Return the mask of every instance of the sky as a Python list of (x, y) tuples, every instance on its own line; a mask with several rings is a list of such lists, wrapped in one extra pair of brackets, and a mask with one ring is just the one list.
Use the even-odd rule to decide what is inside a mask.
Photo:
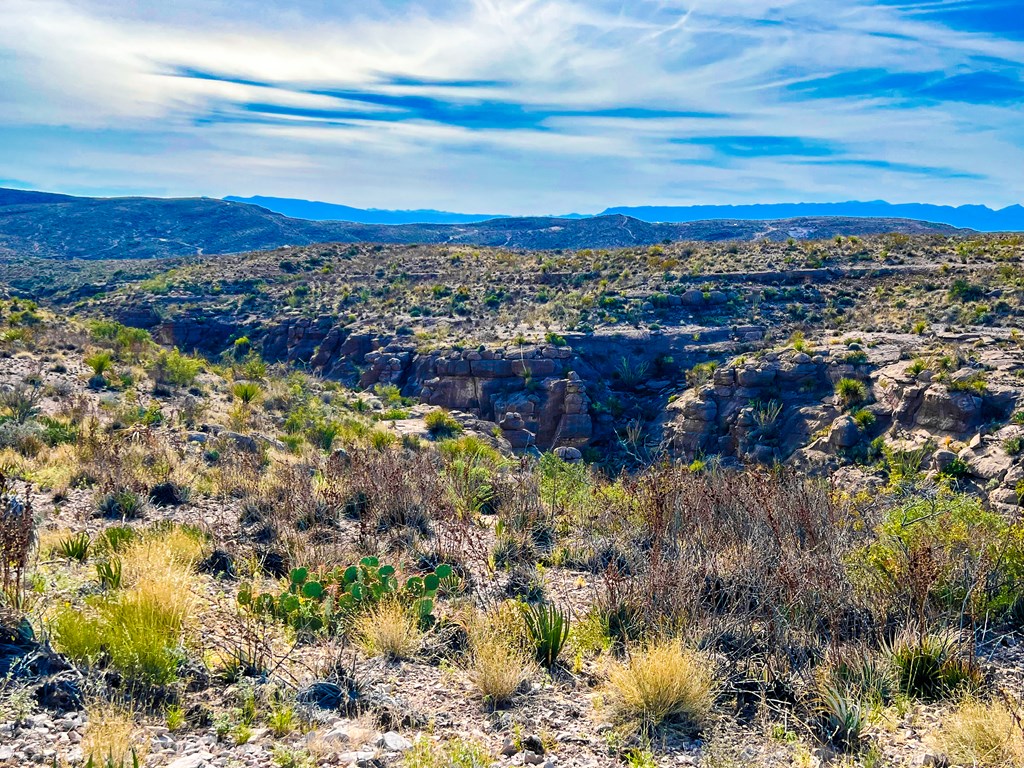
[(527, 214), (594, 213), (610, 206), (864, 200), (1005, 206), (1024, 201), (1024, 15), (1020, 0), (686, 0), (446, 0), (0, 0), (0, 185), (78, 194), (188, 196), (269, 195), (381, 208), (430, 208), (477, 213)]

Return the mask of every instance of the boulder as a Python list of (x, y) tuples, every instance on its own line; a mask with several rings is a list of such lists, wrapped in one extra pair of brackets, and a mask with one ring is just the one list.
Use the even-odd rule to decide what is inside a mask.
[(915, 417), (915, 426), (941, 432), (959, 434), (974, 430), (980, 425), (982, 417), (982, 398), (967, 392), (951, 392), (940, 386), (931, 386), (925, 392)]
[(703, 306), (705, 299), (702, 291), (695, 289), (689, 289), (681, 294), (680, 299), (684, 305), (692, 307)]
[(941, 473), (945, 470), (957, 459), (957, 455), (952, 451), (945, 449), (939, 449), (932, 455), (932, 468)]
[(736, 370), (736, 376), (737, 382), (740, 387), (749, 388), (761, 388), (766, 387), (774, 383), (777, 373), (777, 368), (774, 366), (766, 366), (762, 367), (754, 366), (747, 366)]
[(567, 463), (579, 463), (582, 459), (582, 454), (579, 449), (569, 446), (561, 446), (554, 449), (553, 453), (558, 457)]
[(861, 434), (859, 427), (852, 417), (845, 415), (839, 417), (832, 422), (829, 432), (828, 443), (835, 449), (847, 449), (856, 445), (860, 442)]

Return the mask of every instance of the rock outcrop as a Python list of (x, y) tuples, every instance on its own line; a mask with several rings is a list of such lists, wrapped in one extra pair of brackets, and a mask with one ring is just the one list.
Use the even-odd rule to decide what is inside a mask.
[[(880, 458), (881, 441), (892, 450), (919, 453), (923, 468), (949, 477), (985, 497), (993, 508), (1017, 515), (1024, 486), (1024, 423), (1004, 424), (1013, 415), (1022, 413), (1022, 389), (1016, 376), (1022, 361), (997, 347), (981, 352), (972, 366), (940, 374), (908, 359), (919, 351), (911, 337), (877, 338), (869, 351), (809, 354), (791, 350), (767, 352), (752, 360), (741, 359), (715, 370), (709, 381), (686, 392), (670, 406), (665, 435), (679, 456), (687, 460), (714, 455), (764, 463), (792, 462), (811, 470)], [(832, 391), (840, 378), (861, 381), (867, 397), (854, 407)]]
[(831, 395), (831, 382), (843, 377), (867, 377), (857, 366), (791, 350), (782, 354), (770, 352), (755, 360), (741, 361), (716, 369), (710, 381), (686, 393), (668, 408), (677, 415), (667, 426), (667, 436), (676, 450), (689, 459), (712, 454), (764, 462), (784, 460), (800, 447), (807, 444), (812, 433), (839, 416)]

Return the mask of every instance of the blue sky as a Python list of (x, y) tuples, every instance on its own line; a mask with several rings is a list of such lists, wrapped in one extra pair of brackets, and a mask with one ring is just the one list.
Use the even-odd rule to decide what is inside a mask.
[(440, 209), (514, 214), (592, 212), (615, 205), (861, 200), (1003, 206), (1024, 201), (1024, 16), (1020, 0), (842, 0), (629, 0), (462, 0), (410, 2), (403, 0), (0, 0), (0, 184), (82, 194), (265, 195), (325, 200), (363, 207)]

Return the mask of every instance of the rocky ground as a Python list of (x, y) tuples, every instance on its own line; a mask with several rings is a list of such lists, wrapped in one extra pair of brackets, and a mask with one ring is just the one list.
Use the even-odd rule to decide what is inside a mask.
[[(1024, 695), (1021, 578), (1014, 568), (1024, 492), (1024, 346), (1015, 325), (1021, 298), (1020, 245), (1005, 238), (892, 240), (881, 237), (806, 244), (705, 245), (541, 255), (412, 247), (333, 246), (222, 258), (216, 280), (199, 280), (212, 262), (174, 264), (168, 273), (133, 263), (112, 282), (98, 276), (52, 294), (50, 309), (8, 300), (0, 308), (0, 467), (40, 520), (22, 606), (0, 620), (0, 765), (77, 765), (97, 745), (128, 742), (145, 765), (160, 766), (579, 766), (921, 766), (947, 763), (940, 737), (963, 697), (895, 696), (856, 705), (866, 720), (856, 750), (823, 739), (816, 690), (836, 666), (830, 654), (843, 643), (800, 612), (835, 593), (875, 622), (869, 653), (886, 658), (888, 599), (917, 600), (918, 576), (925, 583), (920, 612), (968, 646), (982, 699), (1018, 709)], [(133, 697), (108, 665), (72, 660), (50, 629), (67, 604), (86, 618), (115, 591), (100, 584), (98, 549), (79, 563), (59, 550), (76, 533), (96, 544), (121, 518), (100, 512), (109, 492), (125, 487), (144, 502), (125, 524), (148, 537), (170, 522), (202, 543), (188, 582), (191, 614), (180, 635), (185, 660), (168, 686)], [(446, 557), (459, 561), (465, 591), (438, 597), (439, 623), (410, 658), (388, 661), (345, 636), (302, 638), (279, 622), (255, 618), (236, 599), (247, 584), (277, 590), (291, 567), (351, 564), (369, 553), (415, 574)], [(722, 682), (703, 727), (658, 728), (645, 739), (623, 729), (609, 708), (609, 675), (624, 655), (588, 644), (586, 618), (627, 587), (652, 613), (690, 587), (698, 594), (665, 627), (706, 653)], [(658, 536), (668, 536), (650, 477), (686, 491), (675, 501), (697, 517), (723, 471), (754, 480), (735, 489), (756, 510), (773, 464), (828, 481), (840, 548), (833, 560), (804, 546), (814, 522), (801, 518), (791, 538), (759, 540), (753, 553), (710, 518), (665, 546), (687, 564), (673, 592), (654, 577)], [(562, 606), (575, 626), (560, 665), (531, 673), (512, 699), (496, 708), (483, 696), (471, 669), (473, 622), (500, 610), (506, 599)], [(976, 519), (1005, 533), (997, 549), (971, 550), (983, 527), (915, 550), (901, 582), (865, 600), (845, 569), (850, 557), (879, 540), (887, 510), (913, 499), (968, 499)], [(987, 574), (980, 589), (1001, 607), (991, 615), (949, 610), (932, 569)], [(776, 596), (760, 593), (735, 613), (707, 609), (708, 592), (744, 586), (749, 577), (797, 595), (770, 616), (757, 611)], [(159, 341), (205, 348), (209, 360), (177, 356), (107, 317), (152, 329)], [(242, 649), (261, 658), (254, 674), (227, 673), (226, 658)], [(561, 460), (553, 486), (536, 463), (549, 451)], [(83, 312), (77, 321), (52, 312), (53, 306)]]

